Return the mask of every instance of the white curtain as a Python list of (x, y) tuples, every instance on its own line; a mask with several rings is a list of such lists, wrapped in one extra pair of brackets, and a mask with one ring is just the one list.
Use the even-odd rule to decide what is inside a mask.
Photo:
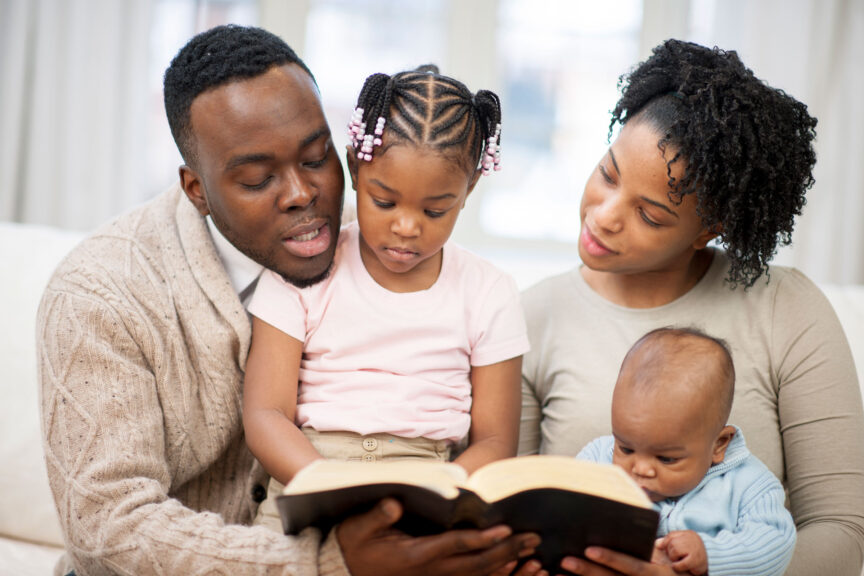
[(713, 24), (705, 37), (694, 40), (736, 50), (756, 75), (807, 104), (810, 111), (818, 120), (816, 149), (815, 186), (807, 193), (807, 204), (798, 220), (791, 247), (781, 250), (775, 262), (797, 266), (817, 282), (840, 284), (864, 284), (864, 95), (864, 2), (857, 0), (720, 0), (713, 2)]
[(114, 0), (2, 0), (0, 7), (0, 197), (0, 220), (27, 222), (88, 230), (145, 198), (141, 158), (145, 158), (148, 98), (146, 68), (149, 34), (149, 1), (121, 2)]

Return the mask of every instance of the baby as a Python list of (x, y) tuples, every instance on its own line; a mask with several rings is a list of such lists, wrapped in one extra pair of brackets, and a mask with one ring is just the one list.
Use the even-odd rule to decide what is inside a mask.
[(735, 374), (731, 355), (724, 342), (693, 329), (660, 328), (645, 335), (632, 346), (622, 364), (612, 398), (612, 436), (601, 437), (588, 444), (577, 457), (622, 466), (645, 491), (661, 515), (652, 563), (670, 564), (676, 572), (715, 576), (727, 574), (782, 575), (791, 559), (796, 535), (793, 519), (784, 506), (785, 492), (779, 480), (747, 448), (741, 430), (727, 424), (733, 400)]

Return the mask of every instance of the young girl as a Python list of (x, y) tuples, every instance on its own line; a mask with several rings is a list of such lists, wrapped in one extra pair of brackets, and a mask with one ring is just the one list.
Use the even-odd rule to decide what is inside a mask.
[[(519, 420), (521, 355), (529, 349), (518, 290), (511, 278), (448, 240), (458, 216), (481, 174), (499, 168), (500, 107), (497, 95), (486, 90), (473, 94), (461, 83), (427, 68), (390, 76), (378, 73), (367, 78), (348, 129), (352, 140), (346, 157), (357, 200), (357, 222), (342, 228), (331, 277), (313, 286), (298, 288), (268, 270), (261, 277), (249, 309), (254, 316), (252, 345), (246, 367), (243, 416), (248, 445), (273, 478), (257, 522), (282, 530), (272, 500), (297, 471), (319, 457), (375, 461), (385, 458), (449, 458), (451, 449), (467, 438), (467, 448), (454, 460), (469, 472), (490, 461), (515, 455)], [(310, 236), (316, 234), (316, 223), (310, 222)]]

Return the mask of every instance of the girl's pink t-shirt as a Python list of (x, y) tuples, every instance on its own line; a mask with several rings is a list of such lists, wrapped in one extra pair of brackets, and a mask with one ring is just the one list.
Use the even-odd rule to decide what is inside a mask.
[(450, 241), (444, 247), (440, 277), (430, 289), (409, 293), (393, 293), (378, 285), (363, 266), (360, 256), (358, 228), (355, 221), (342, 229), (331, 275), (314, 286), (300, 289), (284, 281), (279, 275), (265, 269), (249, 307), (249, 312), (305, 344), (299, 376), (297, 425), (323, 431), (348, 431), (360, 434), (382, 433), (457, 442), (467, 435), (470, 424), (471, 394), (470, 376), (471, 366), (489, 365), (523, 355), (529, 348), (520, 295), (513, 279), (487, 262)]

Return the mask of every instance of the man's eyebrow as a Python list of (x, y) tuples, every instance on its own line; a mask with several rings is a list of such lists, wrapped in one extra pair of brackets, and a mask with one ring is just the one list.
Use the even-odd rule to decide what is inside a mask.
[(325, 125), (320, 128), (303, 139), (300, 144), (300, 147), (303, 148), (309, 145), (319, 139), (323, 136), (330, 137), (330, 131), (329, 127)]
[(256, 153), (234, 156), (226, 163), (225, 172), (230, 171), (238, 167), (246, 164), (266, 162), (273, 160), (273, 156), (268, 154)]

